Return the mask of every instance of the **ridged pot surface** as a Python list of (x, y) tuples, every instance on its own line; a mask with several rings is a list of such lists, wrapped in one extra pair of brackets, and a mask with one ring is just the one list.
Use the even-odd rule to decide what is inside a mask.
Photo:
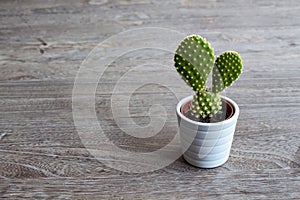
[(239, 114), (239, 108), (236, 103), (227, 97), (221, 96), (222, 100), (223, 100), (231, 104), (234, 113), (231, 117), (220, 122), (212, 123), (207, 123), (197, 122), (192, 120), (188, 118), (183, 114), (181, 110), (183, 105), (187, 103), (192, 100), (193, 96), (190, 96), (183, 99), (177, 104), (176, 111), (178, 119), (178, 123), (180, 131), (180, 136), (182, 145), (183, 155), (186, 161), (191, 164), (198, 167), (203, 168), (212, 168), (217, 167), (223, 164), (228, 160), (235, 130), (236, 124)]

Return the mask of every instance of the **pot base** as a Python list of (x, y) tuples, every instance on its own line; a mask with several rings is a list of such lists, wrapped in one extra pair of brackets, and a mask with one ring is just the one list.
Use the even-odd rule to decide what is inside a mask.
[(228, 161), (229, 157), (229, 155), (221, 159), (214, 161), (206, 161), (208, 162), (202, 161), (198, 161), (192, 158), (190, 158), (186, 155), (184, 153), (183, 157), (186, 162), (196, 167), (208, 169), (210, 169), (222, 166), (224, 164)]

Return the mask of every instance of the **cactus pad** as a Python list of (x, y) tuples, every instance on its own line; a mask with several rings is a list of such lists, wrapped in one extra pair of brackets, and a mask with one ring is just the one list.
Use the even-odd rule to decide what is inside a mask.
[(242, 60), (240, 56), (237, 52), (229, 51), (227, 51), (218, 56), (215, 62), (215, 65), (213, 69), (212, 90), (215, 94), (222, 91), (233, 83), (240, 75), (242, 71)]
[[(219, 111), (222, 109), (222, 102), (219, 93), (232, 84), (240, 75), (242, 71), (242, 60), (240, 56), (237, 52), (229, 51), (222, 53), (214, 62), (214, 50), (205, 39), (198, 35), (190, 35), (182, 40), (175, 53), (174, 59), (175, 63), (175, 67), (187, 84), (192, 87), (195, 92), (191, 105), (190, 113), (194, 119), (201, 121), (205, 121), (210, 118), (212, 119), (214, 116), (218, 117), (218, 115), (223, 113)], [(212, 70), (212, 88), (210, 88), (205, 85), (208, 79), (208, 76)]]
[(180, 73), (183, 79), (192, 87), (194, 91), (201, 91), (205, 86), (208, 76), (211, 71), (213, 67), (214, 59), (214, 50), (206, 40), (200, 36), (196, 35), (192, 35), (185, 38), (180, 44), (176, 51), (174, 58), (176, 70)]
[(221, 110), (222, 103), (220, 98), (218, 94), (213, 93), (206, 91), (198, 91), (194, 96), (192, 101), (191, 108), (191, 115), (198, 119), (209, 117), (211, 117), (216, 114)]

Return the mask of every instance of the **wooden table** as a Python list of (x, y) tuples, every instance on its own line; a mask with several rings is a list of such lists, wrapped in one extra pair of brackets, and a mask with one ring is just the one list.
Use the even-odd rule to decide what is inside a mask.
[[(0, 8), (0, 112), (0, 197), (11, 199), (173, 199), (300, 199), (300, 133), (299, 129), (300, 107), (300, 3), (296, 0), (275, 1), (259, 0), (226, 1), (222, 0), (135, 0), (81, 0), (47, 1), (30, 0), (26, 1), (0, 1)], [(134, 167), (128, 173), (106, 163), (115, 161), (115, 166), (122, 166), (122, 160), (108, 160), (95, 157), (87, 148), (75, 122), (72, 110), (72, 97), (75, 78), (82, 63), (99, 43), (127, 30), (147, 27), (158, 27), (178, 31), (184, 35), (193, 34), (201, 34), (210, 41), (217, 54), (229, 49), (240, 52), (244, 61), (244, 72), (240, 79), (226, 91), (226, 95), (237, 102), (241, 110), (229, 161), (221, 167), (209, 170), (199, 169), (189, 165), (180, 157), (169, 165), (151, 172), (133, 173)], [(182, 97), (193, 94), (176, 73), (169, 58), (172, 52), (148, 48), (144, 44), (143, 49), (127, 52), (116, 58), (108, 53), (103, 57), (115, 59), (105, 69), (96, 86), (94, 108), (99, 124), (111, 144), (96, 140), (94, 145), (109, 148), (113, 145), (129, 152), (153, 152), (168, 144), (177, 133), (175, 106), (178, 101), (176, 95)], [(157, 103), (164, 107), (166, 123), (158, 134), (149, 138), (138, 139), (129, 135), (138, 125), (145, 128), (151, 121), (149, 117), (149, 108)], [(129, 116), (118, 116), (118, 109), (123, 109), (122, 94), (125, 99), (129, 96)], [(119, 94), (115, 100), (116, 115), (120, 123), (126, 126), (127, 132), (118, 126), (112, 112), (111, 100), (114, 94)], [(153, 109), (153, 120), (159, 123), (162, 116), (160, 109)], [(168, 80), (170, 84), (176, 88), (175, 92), (158, 83), (162, 80)], [(123, 42), (109, 43), (116, 48), (131, 44), (123, 37)], [(125, 79), (121, 78), (132, 69), (137, 69), (137, 73), (133, 73)], [(115, 86), (123, 86), (119, 92), (114, 93)], [(146, 78), (150, 76), (153, 84), (147, 84)], [(142, 37), (140, 33), (133, 32), (133, 36)], [(85, 87), (89, 90), (88, 76)], [(82, 112), (83, 120), (89, 121)], [(157, 62), (157, 66), (148, 64)], [(154, 159), (153, 168), (157, 164)], [(165, 67), (159, 68), (160, 63)]]

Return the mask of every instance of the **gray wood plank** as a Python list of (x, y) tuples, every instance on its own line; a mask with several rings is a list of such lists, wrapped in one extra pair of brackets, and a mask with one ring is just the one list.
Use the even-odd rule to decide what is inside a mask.
[[(164, 1), (154, 0), (85, 0), (47, 1), (30, 0), (26, 1), (0, 1), (0, 180), (0, 197), (11, 199), (196, 199), (204, 198), (211, 199), (300, 199), (300, 137), (298, 128), (300, 115), (300, 68), (298, 60), (300, 56), (300, 5), (297, 0), (275, 1), (243, 0), (239, 1), (227, 0), (210, 1), (187, 0)], [(201, 34), (211, 41), (217, 55), (228, 49), (240, 52), (244, 60), (244, 72), (239, 80), (223, 94), (235, 100), (240, 107), (241, 111), (229, 161), (221, 167), (209, 170), (198, 169), (187, 164), (181, 157), (165, 168), (144, 174), (128, 174), (105, 165), (107, 160), (95, 159), (85, 147), (75, 127), (72, 111), (72, 92), (75, 78), (82, 62), (96, 45), (113, 35), (126, 30), (145, 27), (160, 27), (173, 29), (186, 34)], [(149, 78), (155, 82), (167, 77), (176, 90), (176, 95), (183, 97), (193, 93), (179, 77), (173, 67), (172, 53), (150, 49), (143, 49), (119, 56), (105, 71), (98, 84), (95, 97), (96, 112), (98, 120), (107, 137), (122, 149), (134, 152), (147, 152), (156, 150), (169, 143), (177, 132), (177, 123), (174, 108), (178, 100), (170, 89), (156, 84), (143, 85)], [(131, 95), (129, 108), (130, 116), (120, 113), (121, 125), (134, 131), (136, 125), (145, 126), (150, 122), (149, 109), (155, 101), (164, 107), (167, 113), (165, 126), (156, 136), (144, 139), (138, 139), (126, 134), (117, 124), (111, 110), (112, 95), (117, 95), (116, 106), (120, 111), (126, 109), (124, 98)], [(117, 82), (127, 72), (135, 67), (145, 63), (158, 62), (171, 67), (159, 69), (147, 66), (140, 71), (119, 82), (123, 87), (121, 91), (114, 93)], [(103, 141), (95, 141), (95, 145), (100, 145), (109, 152), (111, 146)], [(162, 113), (153, 113), (153, 119), (160, 120)], [(137, 86), (142, 86), (132, 94), (127, 93)], [(86, 88), (93, 85), (87, 78)], [(122, 48), (126, 43), (119, 43)]]

